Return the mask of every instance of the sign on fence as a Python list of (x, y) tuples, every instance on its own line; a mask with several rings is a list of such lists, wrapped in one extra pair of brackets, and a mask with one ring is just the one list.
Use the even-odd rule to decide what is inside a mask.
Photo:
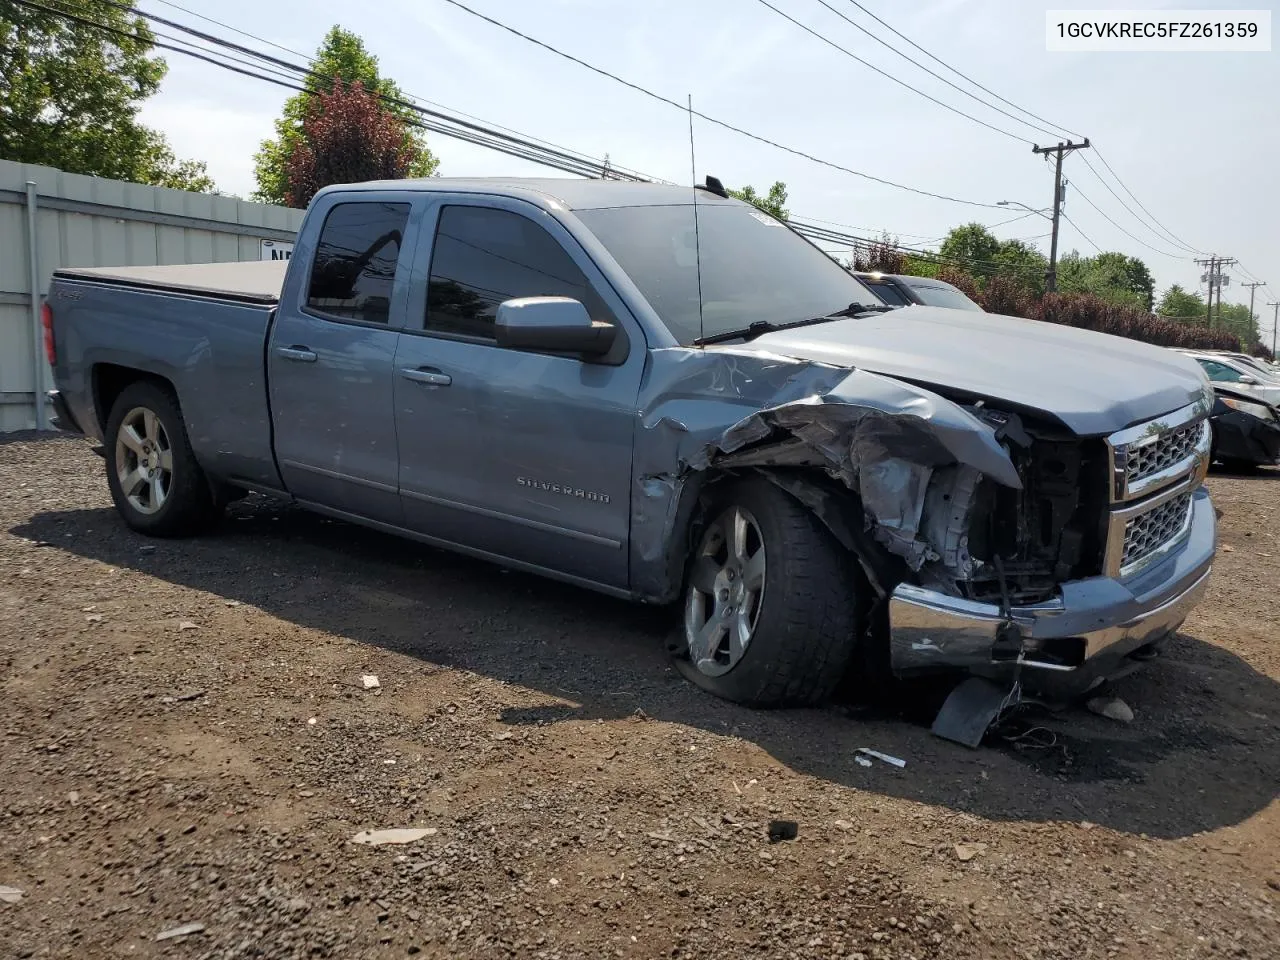
[(260, 260), (290, 260), (294, 247), (293, 242), (263, 239), (260, 243)]

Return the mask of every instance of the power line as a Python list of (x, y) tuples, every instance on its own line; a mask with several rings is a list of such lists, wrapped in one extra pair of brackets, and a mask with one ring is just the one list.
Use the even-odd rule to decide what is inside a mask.
[(1180, 242), (1175, 238), (1162, 236), (1160, 232), (1138, 215), (1098, 172), (1089, 162), (1088, 157), (1082, 155), (1081, 159), (1089, 170), (1131, 216), (1149, 230), (1162, 242), (1166, 242), (1171, 239), (1174, 245), (1191, 254), (1201, 252), (1196, 249)]
[(872, 64), (775, 6), (767, 0), (756, 1), (824, 43), (885, 78), (946, 109), (993, 131), (1015, 140), (1034, 145), (1033, 141), (982, 120), (931, 95), (915, 87)]
[(1159, 221), (1138, 199), (1121, 179), (1108, 162), (1103, 154), (1095, 146), (1095, 154), (1116, 181), (1122, 188), (1147, 215), (1159, 227), (1170, 237), (1177, 241), (1179, 245), (1199, 253), (1204, 253), (1181, 240)]
[(1062, 215), (1063, 219), (1067, 221), (1085, 241), (1089, 243), (1098, 253), (1102, 252), (1101, 248), (1082, 230), (1064, 212)]
[[(546, 147), (489, 129), (483, 125), (457, 119), (439, 111), (434, 111), (397, 98), (378, 95), (383, 102), (405, 107), (421, 115), (413, 118), (401, 118), (408, 126), (427, 130), (506, 153), (512, 156), (586, 177), (599, 177), (604, 167), (599, 162)], [(306, 87), (238, 66), (190, 48), (158, 41), (145, 40), (155, 46), (203, 61), (230, 71), (299, 92), (308, 92)], [(137, 41), (146, 39), (135, 34), (28, 0), (12, 0), (15, 4), (64, 18), (121, 38)], [(226, 46), (309, 76), (323, 77), (315, 72), (170, 21), (162, 22), (221, 46)], [(107, 0), (101, 1), (113, 6), (122, 6)], [(629, 179), (644, 179), (633, 175)]]
[[(701, 112), (694, 109), (693, 115), (705, 121), (750, 139), (829, 168), (898, 189), (933, 198), (975, 207), (996, 208), (995, 204), (963, 199), (902, 184), (856, 170), (786, 145)], [(604, 77), (687, 114), (687, 106), (559, 49), (502, 22), (477, 11), (458, 0), (443, 0), (472, 16)]]
[(989, 102), (934, 71), (875, 34), (844, 13), (836, 9), (826, 0), (816, 0), (824, 7), (874, 41), (948, 86), (978, 103), (1026, 126), (1054, 137), (1060, 136), (1057, 132), (1026, 120)]
[[(924, 48), (878, 16), (857, 0), (848, 0), (851, 4), (903, 41), (954, 74), (1003, 103), (1041, 123), (1047, 124), (1077, 137), (1081, 135), (1062, 126), (1055, 124), (999, 95)], [(1188, 244), (1167, 228), (1138, 199), (1118, 175), (1101, 152), (1094, 146), (1095, 154), (1114, 180), (1165, 236), (1153, 230), (1160, 239), (1171, 241), (1176, 246), (1193, 253), (1204, 253), (1197, 248)], [(1131, 209), (1120, 197), (1116, 195), (1122, 206), (1141, 223), (1151, 229), (1149, 225)], [(1089, 163), (1087, 158), (1082, 158), (1096, 177), (1115, 195), (1109, 184)], [(896, 48), (870, 33), (860, 26), (853, 24), (865, 33), (896, 52)], [(830, 6), (825, 0), (817, 0), (824, 6)]]
[(1140, 244), (1156, 253), (1176, 259), (1183, 260), (1190, 259), (1179, 253), (1171, 253), (1154, 247), (1139, 238), (1119, 224), (1112, 218), (1098, 207), (1077, 185), (1074, 192), (1083, 199), (1105, 219), (1124, 234)]
[[(600, 176), (604, 167), (602, 162), (575, 151), (513, 133), (506, 133), (485, 123), (469, 121), (450, 111), (434, 110), (402, 98), (370, 91), (386, 104), (409, 110), (429, 119), (410, 124), (480, 145), (489, 145), (494, 141), (502, 141), (519, 149), (509, 155), (540, 162), (542, 157), (564, 162), (547, 163), (543, 165), (584, 176)], [(130, 12), (209, 42), (284, 68), (304, 76), (327, 82), (333, 79), (315, 71), (151, 13), (139, 10), (117, 0), (98, 0), (106, 5)], [(610, 172), (626, 179), (637, 180), (655, 179), (614, 165)], [(14, 0), (29, 6), (40, 7), (28, 0)], [(441, 121), (452, 126), (438, 126), (433, 121)], [(458, 128), (468, 131), (466, 135), (459, 135)]]
[(940, 65), (1001, 102), (1042, 123), (1046, 124), (1074, 137), (1083, 137), (1082, 134), (1053, 123), (1038, 115), (1017, 105), (984, 86), (924, 48), (896, 29), (856, 0), (848, 0), (855, 6), (893, 34)]
[[(301, 58), (313, 65), (317, 62), (315, 58), (245, 30), (190, 9), (171, 0), (154, 0), (169, 7), (242, 36), (256, 41)], [(507, 133), (561, 150), (570, 150), (561, 145), (523, 132), (444, 105), (421, 96), (406, 94), (408, 98), (415, 102), (450, 111), (460, 117), (489, 125), (495, 130)], [(662, 182), (659, 178), (646, 176), (646, 179)], [(143, 11), (136, 10), (137, 15), (146, 16)]]

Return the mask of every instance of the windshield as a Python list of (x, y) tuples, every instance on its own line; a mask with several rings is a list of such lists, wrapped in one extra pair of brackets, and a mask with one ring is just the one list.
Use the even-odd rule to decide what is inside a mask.
[[(873, 294), (841, 266), (773, 218), (745, 205), (710, 202), (699, 205), (696, 244), (693, 205), (641, 206), (576, 211), (576, 215), (591, 230), (628, 275), (678, 341), (686, 346), (695, 340), (749, 327), (753, 323), (788, 323), (831, 314), (856, 304), (883, 307)], [(699, 250), (701, 261), (702, 323), (699, 317)]]
[(941, 307), (982, 312), (982, 308), (956, 288), (941, 281), (920, 282), (906, 277), (905, 281), (924, 304)]
[(863, 279), (862, 282), (867, 286), (881, 299), (887, 304), (894, 306), (906, 306), (912, 303), (898, 288), (888, 281), (881, 279)]

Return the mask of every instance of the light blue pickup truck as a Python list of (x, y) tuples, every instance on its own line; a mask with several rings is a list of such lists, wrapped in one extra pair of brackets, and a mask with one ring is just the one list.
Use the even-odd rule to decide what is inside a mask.
[(821, 702), (843, 679), (953, 671), (999, 682), (1086, 689), (1154, 654), (1203, 593), (1215, 550), (1215, 516), (1205, 488), (1213, 394), (1196, 362), (1171, 351), (1080, 330), (976, 312), (912, 305), (891, 311), (856, 278), (782, 223), (716, 189), (587, 180), (429, 180), (331, 186), (312, 201), (290, 262), (59, 270), (45, 311), (59, 425), (103, 441), (110, 491), (125, 523), (142, 533), (181, 537), (205, 528), (228, 502), (250, 490), (360, 524), (643, 602), (683, 604), (670, 648), (687, 676), (715, 694), (750, 705), (779, 706)]

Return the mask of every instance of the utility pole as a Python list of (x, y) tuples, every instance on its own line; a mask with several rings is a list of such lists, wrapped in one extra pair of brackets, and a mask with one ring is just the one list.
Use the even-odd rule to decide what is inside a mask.
[[(1256, 288), (1265, 284), (1261, 282), (1252, 282), (1248, 283), (1243, 283), (1242, 286), (1250, 287), (1249, 323), (1251, 327), (1256, 327), (1254, 312), (1254, 304)], [(1252, 342), (1252, 337), (1249, 341)]]
[(1064, 155), (1078, 149), (1091, 147), (1090, 140), (1086, 137), (1082, 143), (1060, 142), (1055, 146), (1041, 148), (1033, 144), (1033, 153), (1043, 154), (1047, 157), (1050, 153), (1055, 154), (1055, 191), (1053, 209), (1050, 262), (1046, 274), (1046, 292), (1056, 292), (1058, 236), (1061, 207), (1064, 192), (1062, 178), (1062, 164)]
[(1280, 327), (1280, 302), (1269, 302), (1267, 305), (1273, 306), (1273, 337), (1272, 354), (1274, 359), (1276, 354), (1277, 340), (1277, 327)]
[(1214, 293), (1216, 288), (1218, 305), (1217, 316), (1220, 321), (1221, 301), (1221, 288), (1229, 283), (1230, 278), (1222, 275), (1222, 268), (1236, 263), (1236, 259), (1219, 257), (1215, 255), (1205, 260), (1195, 260), (1197, 264), (1207, 267), (1206, 272), (1202, 274), (1201, 280), (1208, 283), (1208, 293), (1206, 311), (1206, 324), (1211, 330), (1214, 326)]

